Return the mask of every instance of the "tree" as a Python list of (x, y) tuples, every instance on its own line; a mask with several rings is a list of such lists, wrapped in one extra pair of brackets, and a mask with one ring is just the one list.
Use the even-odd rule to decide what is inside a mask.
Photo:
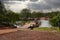
[(4, 4), (0, 1), (0, 14), (5, 15), (6, 11)]
[(43, 16), (43, 14), (39, 12), (34, 12), (36, 11), (32, 12), (31, 16), (32, 14), (32, 18), (41, 18), (39, 17)]
[(21, 18), (24, 18), (22, 19), (26, 20), (31, 17), (31, 11), (28, 9), (23, 9), (20, 14)]
[(10, 10), (8, 10), (7, 13), (6, 18), (7, 16), (7, 20), (5, 21), (13, 22), (11, 23), (18, 21), (20, 16), (19, 15), (19, 14), (14, 12)]
[(0, 0), (0, 27), (2, 25), (7, 26), (5, 25), (9, 25), (9, 23), (14, 23), (19, 20), (19, 14), (15, 13), (14, 12), (10, 10), (6, 10), (4, 5)]
[(0, 26), (4, 20), (5, 22), (6, 16), (6, 10), (4, 5), (0, 0)]
[(51, 13), (50, 16), (51, 14), (50, 19), (50, 23), (54, 26), (59, 27), (60, 25), (60, 12), (56, 11), (58, 12)]

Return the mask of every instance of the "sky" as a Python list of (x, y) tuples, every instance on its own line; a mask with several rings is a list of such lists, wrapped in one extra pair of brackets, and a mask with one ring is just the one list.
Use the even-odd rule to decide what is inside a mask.
[(6, 8), (11, 10), (15, 12), (20, 12), (22, 9), (27, 8), (32, 10), (33, 11), (41, 11), (45, 12), (56, 11), (60, 11), (60, 0), (0, 0), (1, 1), (4, 3)]

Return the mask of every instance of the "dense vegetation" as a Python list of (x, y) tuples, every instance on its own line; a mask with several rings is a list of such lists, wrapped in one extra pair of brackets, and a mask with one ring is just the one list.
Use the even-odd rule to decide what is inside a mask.
[(50, 22), (53, 26), (58, 27), (60, 27), (60, 12), (58, 11), (56, 12), (52, 12), (50, 15)]
[(19, 20), (19, 14), (14, 12), (10, 10), (6, 10), (6, 9), (3, 3), (0, 1), (0, 26), (4, 26), (7, 25), (12, 24)]

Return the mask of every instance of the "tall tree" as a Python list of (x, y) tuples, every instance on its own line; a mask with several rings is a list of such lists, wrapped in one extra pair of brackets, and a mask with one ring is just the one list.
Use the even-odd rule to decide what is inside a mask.
[(4, 19), (5, 21), (6, 15), (6, 10), (4, 5), (0, 0), (0, 25), (3, 21)]
[(31, 11), (28, 9), (23, 9), (20, 14), (22, 18), (26, 19), (30, 17), (31, 17)]
[(3, 15), (7, 12), (6, 11), (4, 4), (3, 5), (2, 1), (0, 1), (0, 14), (4, 14)]

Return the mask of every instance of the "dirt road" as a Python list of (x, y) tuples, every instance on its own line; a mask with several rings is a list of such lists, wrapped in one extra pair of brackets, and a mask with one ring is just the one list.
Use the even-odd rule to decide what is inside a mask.
[(60, 33), (52, 32), (47, 32), (35, 31), (31, 30), (33, 31), (29, 30), (26, 30), (22, 31), (24, 30), (20, 30), (18, 31), (5, 34), (1, 34), (0, 36), (0, 40), (60, 40)]

